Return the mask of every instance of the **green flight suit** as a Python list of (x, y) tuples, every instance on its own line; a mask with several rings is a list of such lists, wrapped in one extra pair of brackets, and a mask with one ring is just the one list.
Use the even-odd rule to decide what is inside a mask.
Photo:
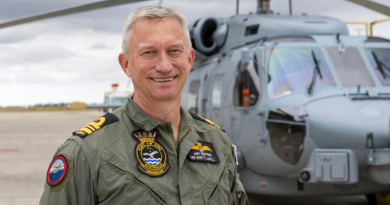
[[(195, 119), (190, 113), (181, 109), (180, 131), (178, 142), (174, 138), (170, 123), (158, 124), (143, 112), (133, 100), (129, 99), (125, 105), (111, 113), (119, 120), (100, 128), (95, 122), (95, 131), (86, 137), (73, 136), (60, 146), (54, 157), (62, 156), (67, 159), (67, 173), (59, 184), (52, 186), (46, 182), (43, 194), (40, 201), (40, 205), (90, 205), (97, 204), (101, 205), (154, 204), (187, 205), (216, 204), (220, 205), (231, 204), (248, 204), (248, 199), (241, 183), (237, 178), (236, 164), (233, 146), (226, 135), (220, 130), (206, 122)], [(135, 156), (137, 144), (141, 142), (132, 136), (136, 130), (143, 130), (147, 131), (156, 130), (158, 134), (157, 141), (164, 149), (167, 155), (166, 162), (169, 166), (169, 170), (165, 171), (162, 176), (155, 177), (149, 176), (137, 169), (139, 161)], [(206, 161), (192, 161), (188, 155), (197, 142), (208, 143), (210, 149), (217, 155), (219, 162), (213, 163)]]

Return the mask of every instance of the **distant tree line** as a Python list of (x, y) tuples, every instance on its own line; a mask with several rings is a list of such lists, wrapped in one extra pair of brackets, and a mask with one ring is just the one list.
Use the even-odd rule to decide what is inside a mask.
[(68, 107), (69, 103), (47, 103), (45, 104), (37, 104), (28, 106), (28, 108), (38, 108), (51, 107), (66, 108)]

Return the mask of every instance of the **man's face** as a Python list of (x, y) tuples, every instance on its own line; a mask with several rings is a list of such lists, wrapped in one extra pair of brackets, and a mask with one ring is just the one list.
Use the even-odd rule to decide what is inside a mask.
[(130, 52), (128, 58), (122, 54), (119, 58), (120, 63), (124, 71), (133, 81), (135, 92), (135, 96), (151, 102), (176, 100), (181, 98), (181, 92), (183, 88), (193, 64), (194, 58), (194, 51), (189, 49), (187, 43), (187, 39), (178, 20), (174, 19), (156, 20), (142, 19), (132, 25), (129, 48)]

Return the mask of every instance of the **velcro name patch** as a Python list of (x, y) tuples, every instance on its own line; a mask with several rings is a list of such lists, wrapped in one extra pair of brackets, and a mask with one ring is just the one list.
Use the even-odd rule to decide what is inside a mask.
[(211, 142), (199, 141), (195, 143), (197, 144), (192, 146), (187, 156), (188, 156), (189, 160), (197, 162), (202, 162), (219, 163), (219, 159), (217, 155), (217, 153), (212, 143)]
[(116, 116), (111, 113), (107, 113), (103, 116), (98, 118), (92, 122), (87, 124), (86, 126), (76, 131), (71, 134), (78, 136), (82, 138), (84, 138), (89, 135), (105, 126), (113, 123), (119, 121), (119, 120)]

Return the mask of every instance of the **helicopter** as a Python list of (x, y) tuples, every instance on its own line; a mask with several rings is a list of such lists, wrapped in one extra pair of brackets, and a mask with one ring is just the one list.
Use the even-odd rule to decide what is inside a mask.
[(202, 18), (189, 26), (198, 62), (191, 72), (184, 90), (182, 105), (191, 111), (199, 114), (221, 126), (237, 147), (240, 178), (247, 192), (256, 194), (294, 196), (358, 195), (364, 193), (371, 204), (381, 204), (381, 199), (376, 194), (390, 191), (390, 40), (376, 37), (351, 37), (344, 22), (334, 18), (310, 16), (286, 16), (274, 15), (269, 6), (269, 1), (259, 1), (258, 12), (253, 14), (233, 16), (225, 19), (210, 17)]
[[(340, 20), (328, 17), (301, 15), (277, 15), (270, 9), (270, 0), (258, 0), (257, 12), (244, 15), (235, 15), (229, 18), (203, 17), (190, 24), (189, 28), (194, 49), (196, 53), (196, 63), (191, 72), (183, 90), (182, 105), (191, 112), (199, 114), (213, 121), (223, 129), (237, 148), (237, 154), (239, 174), (246, 191), (253, 194), (292, 196), (310, 196), (365, 195), (371, 204), (383, 204), (383, 193), (390, 193), (390, 40), (371, 36), (350, 36), (346, 24)], [(110, 0), (74, 8), (52, 12), (0, 24), (0, 28), (52, 17), (128, 3), (137, 1)], [(368, 1), (351, 0), (351, 1), (390, 16), (390, 8)]]

